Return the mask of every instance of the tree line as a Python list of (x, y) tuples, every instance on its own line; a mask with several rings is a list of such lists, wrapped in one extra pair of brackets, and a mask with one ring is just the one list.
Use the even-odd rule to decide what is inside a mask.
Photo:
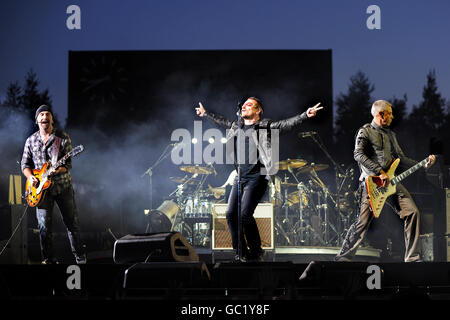
[[(445, 142), (449, 141), (450, 135), (449, 127), (450, 123), (450, 105), (442, 96), (438, 89), (435, 70), (430, 70), (426, 76), (426, 81), (422, 93), (422, 99), (418, 105), (413, 105), (409, 113), (407, 106), (408, 101), (406, 93), (401, 97), (384, 97), (383, 99), (389, 101), (392, 105), (394, 117), (391, 127), (397, 134), (400, 144), (408, 156), (420, 160), (429, 154), (437, 154), (442, 161), (448, 157), (449, 150), (445, 150)], [(376, 100), (373, 96), (374, 86), (363, 72), (359, 71), (351, 77), (347, 92), (338, 94), (335, 104), (336, 108), (335, 129), (335, 143), (339, 151), (340, 161), (347, 163), (353, 160), (353, 150), (356, 134), (359, 128), (366, 123), (371, 122), (372, 116), (370, 110), (372, 103)]]
[[(33, 130), (35, 113), (36, 110), (40, 105), (45, 104), (52, 107), (52, 100), (48, 89), (40, 90), (39, 87), (39, 81), (36, 73), (31, 69), (26, 73), (24, 84), (22, 85), (17, 81), (11, 82), (6, 89), (5, 97), (0, 102), (0, 107), (4, 115), (0, 121), (5, 121), (8, 117), (10, 115), (14, 113), (19, 113), (27, 115), (30, 120), (30, 127), (28, 131)], [(54, 115), (55, 126), (59, 126), (59, 122), (56, 115)]]
[[(423, 89), (421, 103), (412, 106), (412, 111), (408, 113), (407, 105), (408, 101), (406, 93), (401, 97), (386, 97), (392, 104), (394, 116), (392, 127), (396, 132), (405, 152), (413, 158), (422, 158), (431, 153), (440, 155), (443, 159), (448, 151), (444, 149), (445, 144), (450, 138), (450, 130), (446, 130), (450, 123), (450, 104), (439, 94), (435, 71), (431, 70), (426, 76), (426, 83)], [(371, 121), (370, 107), (374, 100), (373, 93), (375, 86), (370, 82), (368, 76), (361, 71), (351, 76), (347, 92), (341, 93), (336, 97), (335, 106), (336, 112), (334, 124), (334, 144), (339, 152), (337, 153), (338, 161), (342, 163), (354, 163), (353, 156), (354, 137), (357, 131), (362, 125)], [(0, 107), (6, 116), (2, 117), (0, 121), (4, 121), (9, 113), (18, 112), (28, 114), (30, 121), (29, 131), (34, 129), (34, 112), (39, 105), (46, 104), (52, 107), (52, 100), (48, 89), (40, 90), (37, 74), (31, 69), (27, 72), (23, 87), (16, 81), (12, 82), (7, 86), (5, 98), (0, 99)], [(60, 125), (55, 114), (55, 126)]]

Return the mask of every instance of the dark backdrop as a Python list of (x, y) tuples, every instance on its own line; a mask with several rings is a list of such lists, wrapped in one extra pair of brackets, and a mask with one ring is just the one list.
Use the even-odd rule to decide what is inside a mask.
[[(264, 117), (277, 120), (293, 116), (320, 102), (326, 107), (318, 116), (282, 138), (280, 149), (280, 159), (291, 158), (303, 158), (309, 162), (330, 164), (330, 168), (321, 172), (324, 179), (334, 183), (334, 174), (331, 164), (322, 151), (310, 138), (301, 139), (296, 135), (301, 131), (318, 131), (326, 148), (332, 148), (332, 50), (222, 51), (97, 51), (69, 52), (69, 106), (67, 124), (74, 145), (84, 144), (86, 151), (73, 162), (73, 173), (80, 210), (80, 219), (86, 228), (103, 230), (108, 227), (125, 232), (144, 232), (143, 210), (149, 207), (149, 175), (142, 175), (160, 156), (169, 143), (172, 131), (178, 128), (185, 128), (193, 132), (194, 120), (199, 120), (194, 109), (201, 100), (206, 109), (233, 119), (238, 101), (249, 96), (256, 96), (261, 98), (265, 107)], [(153, 170), (153, 207), (157, 207), (177, 186), (168, 177), (185, 176), (179, 167), (172, 164), (169, 156)], [(215, 166), (219, 176), (209, 175), (207, 182), (213, 186), (222, 185), (233, 168), (228, 165)], [(214, 126), (207, 121), (203, 121), (203, 130)]]

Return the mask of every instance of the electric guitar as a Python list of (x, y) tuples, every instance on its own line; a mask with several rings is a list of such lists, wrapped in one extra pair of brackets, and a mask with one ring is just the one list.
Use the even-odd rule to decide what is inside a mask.
[(374, 217), (378, 218), (388, 197), (396, 192), (396, 185), (401, 181), (422, 167), (426, 165), (428, 158), (425, 159), (420, 162), (399, 175), (398, 176), (394, 176), (396, 170), (399, 164), (400, 160), (398, 157), (392, 164), (389, 169), (386, 173), (389, 178), (389, 183), (385, 187), (381, 187), (383, 183), (379, 176), (370, 176), (366, 177), (366, 185), (369, 197), (370, 204)]
[(83, 145), (79, 145), (73, 149), (64, 156), (52, 167), (50, 162), (48, 162), (43, 165), (41, 169), (33, 169), (32, 172), (34, 176), (38, 179), (38, 183), (36, 186), (32, 186), (32, 185), (27, 178), (25, 188), (25, 197), (30, 207), (34, 207), (41, 203), (45, 196), (46, 192), (52, 183), (50, 176), (62, 165), (64, 164), (69, 157), (73, 157), (81, 153), (84, 149)]

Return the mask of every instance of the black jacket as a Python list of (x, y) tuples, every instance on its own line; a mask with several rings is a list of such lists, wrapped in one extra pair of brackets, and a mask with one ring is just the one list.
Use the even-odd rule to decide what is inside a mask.
[[(272, 140), (278, 139), (278, 135), (291, 130), (302, 123), (307, 117), (306, 112), (287, 119), (276, 121), (269, 119), (263, 119), (258, 121), (255, 125), (255, 131), (254, 138), (263, 164), (266, 170), (264, 174), (268, 176), (275, 175), (278, 171), (278, 158), (279, 154), (277, 149), (274, 155), (272, 151)], [(205, 116), (219, 126), (227, 129), (227, 141), (232, 141), (234, 137), (236, 137), (239, 127), (237, 121), (232, 121), (220, 115), (209, 112), (205, 112)], [(241, 128), (245, 120), (241, 119)]]
[[(366, 124), (358, 130), (355, 143), (354, 154), (354, 159), (357, 161), (361, 171), (360, 182), (370, 175), (379, 175), (381, 170), (387, 171), (394, 160), (392, 154), (396, 154), (400, 159), (400, 165), (410, 167), (417, 163), (416, 161), (406, 157), (397, 140), (395, 133), (389, 129), (380, 127), (373, 121), (370, 123)], [(388, 136), (391, 135), (391, 140)]]

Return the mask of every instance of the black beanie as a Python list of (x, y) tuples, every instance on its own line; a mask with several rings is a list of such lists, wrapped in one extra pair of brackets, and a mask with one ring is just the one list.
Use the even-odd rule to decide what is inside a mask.
[(37, 121), (37, 118), (40, 113), (44, 111), (49, 111), (52, 115), (53, 117), (53, 113), (50, 107), (46, 105), (42, 105), (36, 110), (35, 117), (35, 121)]

